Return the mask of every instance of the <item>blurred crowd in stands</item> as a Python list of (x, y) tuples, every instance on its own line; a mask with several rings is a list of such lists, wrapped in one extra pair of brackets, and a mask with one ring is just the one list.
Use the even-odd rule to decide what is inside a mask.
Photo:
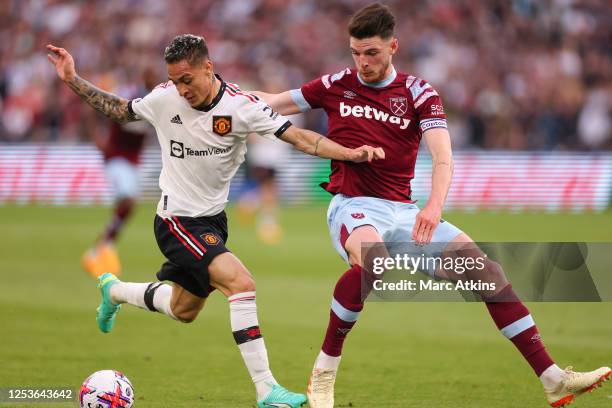
[[(326, 73), (333, 73), (353, 64), (349, 50), (346, 26), (351, 14), (369, 1), (333, 0), (88, 0), (76, 1), (44, 0), (1, 0), (0, 5), (0, 142), (44, 141), (68, 143), (89, 140), (102, 121), (65, 86), (58, 81), (52, 66), (46, 60), (45, 44), (50, 43), (66, 48), (75, 58), (79, 74), (103, 88), (127, 97), (142, 96), (142, 72), (153, 69), (161, 83), (166, 78), (162, 52), (174, 35), (187, 32), (205, 35), (217, 73), (246, 89), (272, 91), (287, 90)], [(397, 17), (396, 33), (401, 47), (394, 61), (397, 69), (426, 79), (439, 91), (445, 104), (455, 148), (558, 150), (612, 150), (612, 8), (607, 0), (387, 0)], [(325, 131), (322, 114), (308, 114), (306, 126)]]

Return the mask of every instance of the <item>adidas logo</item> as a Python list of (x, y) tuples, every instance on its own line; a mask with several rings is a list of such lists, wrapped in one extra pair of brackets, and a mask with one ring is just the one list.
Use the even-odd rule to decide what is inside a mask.
[(178, 114), (171, 119), (171, 123), (178, 124), (183, 124), (183, 122), (181, 120), (179, 115)]

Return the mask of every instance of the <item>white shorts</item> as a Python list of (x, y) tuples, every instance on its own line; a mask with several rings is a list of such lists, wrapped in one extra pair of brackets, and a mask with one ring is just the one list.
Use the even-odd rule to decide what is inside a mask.
[(140, 192), (140, 183), (138, 167), (126, 159), (118, 157), (114, 157), (107, 161), (105, 168), (107, 179), (111, 186), (114, 199), (117, 200), (124, 198), (136, 198)]
[[(404, 203), (371, 197), (348, 197), (338, 193), (331, 201), (328, 209), (327, 218), (328, 226), (333, 244), (336, 250), (344, 260), (348, 263), (348, 255), (344, 248), (345, 241), (355, 228), (366, 225), (371, 225), (377, 230), (384, 242), (400, 242), (407, 243), (412, 242), (412, 232), (415, 222), (416, 216), (420, 210), (415, 204)], [(441, 221), (433, 233), (432, 242), (437, 243), (449, 243), (463, 232), (448, 221)], [(429, 256), (439, 256), (440, 245), (427, 245), (422, 248), (423, 252)], [(428, 271), (431, 276), (436, 271)]]

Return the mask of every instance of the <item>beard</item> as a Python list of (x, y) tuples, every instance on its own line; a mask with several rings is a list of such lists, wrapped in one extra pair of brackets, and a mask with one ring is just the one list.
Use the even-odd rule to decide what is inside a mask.
[[(374, 71), (370, 71), (370, 75), (367, 81), (364, 81), (370, 83), (374, 83), (382, 81), (386, 78), (386, 74), (388, 69), (391, 64), (388, 60), (387, 62), (383, 63), (380, 69), (375, 72)], [(371, 75), (375, 74), (375, 76), (371, 76)]]

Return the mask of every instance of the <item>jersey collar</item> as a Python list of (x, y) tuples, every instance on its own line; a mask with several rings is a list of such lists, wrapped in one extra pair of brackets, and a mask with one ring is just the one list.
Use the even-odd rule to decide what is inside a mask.
[(363, 81), (359, 74), (360, 73), (357, 73), (357, 77), (360, 83), (365, 86), (376, 88), (380, 88), (385, 87), (392, 83), (396, 78), (397, 77), (397, 73), (393, 65), (392, 67), (392, 71), (390, 75), (385, 79), (381, 81), (373, 83), (367, 83)]
[(214, 98), (208, 105), (195, 107), (194, 109), (201, 111), (208, 112), (214, 108), (219, 102), (223, 96), (224, 93), (226, 88), (226, 84), (218, 74), (215, 74), (215, 76), (221, 83), (219, 90), (217, 94)]

